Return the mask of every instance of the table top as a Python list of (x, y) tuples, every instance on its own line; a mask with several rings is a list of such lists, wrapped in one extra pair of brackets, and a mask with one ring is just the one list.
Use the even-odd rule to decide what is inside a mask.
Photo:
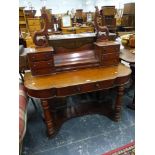
[(102, 68), (90, 68), (78, 70), (67, 72), (60, 72), (60, 73), (43, 76), (32, 76), (31, 72), (29, 71), (25, 73), (24, 80), (25, 87), (32, 90), (41, 90), (53, 88), (60, 88), (64, 87), (90, 83), (100, 81), (116, 79), (118, 77), (123, 77), (127, 76), (131, 74), (131, 69), (122, 64), (117, 65), (119, 66), (114, 66)]
[(134, 64), (135, 62), (135, 49), (133, 48), (126, 48), (122, 47), (121, 49), (120, 47), (120, 56), (119, 56), (121, 60), (125, 60), (123, 61), (127, 62), (131, 64)]

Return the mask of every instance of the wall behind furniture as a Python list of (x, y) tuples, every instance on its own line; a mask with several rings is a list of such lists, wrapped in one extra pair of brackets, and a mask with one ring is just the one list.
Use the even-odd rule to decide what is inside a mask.
[[(74, 9), (74, 10), (79, 9), (83, 9), (85, 11), (95, 11), (94, 5), (95, 7), (95, 5), (101, 8), (101, 6), (114, 5), (117, 7), (115, 8), (123, 8), (124, 3), (135, 2), (135, 0), (46, 0), (46, 8), (51, 9), (53, 14), (62, 13), (66, 13), (68, 9), (69, 10)], [(19, 6), (27, 6), (26, 10), (30, 8), (28, 6), (32, 5), (36, 10), (40, 10), (41, 6), (42, 8), (43, 2), (40, 0), (19, 0)]]

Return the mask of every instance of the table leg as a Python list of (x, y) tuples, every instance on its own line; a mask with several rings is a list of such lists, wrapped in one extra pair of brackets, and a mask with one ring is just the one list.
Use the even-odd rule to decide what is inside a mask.
[(54, 119), (51, 113), (48, 101), (47, 99), (43, 99), (42, 101), (41, 99), (41, 103), (44, 113), (45, 121), (47, 128), (48, 136), (49, 136), (53, 135), (55, 131), (54, 124)]
[(115, 103), (114, 115), (114, 119), (115, 121), (119, 121), (120, 117), (121, 108), (122, 104), (122, 98), (124, 91), (124, 87), (123, 86), (119, 86), (118, 88), (118, 92)]

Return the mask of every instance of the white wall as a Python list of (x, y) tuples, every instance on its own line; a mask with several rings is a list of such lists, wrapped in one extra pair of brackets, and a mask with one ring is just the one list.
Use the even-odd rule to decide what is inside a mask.
[[(124, 3), (135, 2), (135, 0), (47, 0), (46, 3), (46, 8), (51, 9), (52, 9), (52, 13), (56, 14), (59, 13), (64, 13), (68, 11), (66, 10), (71, 10), (73, 8), (74, 10), (79, 9), (83, 9), (85, 11), (95, 11), (94, 5), (95, 7), (95, 5), (99, 7), (109, 5), (114, 5), (118, 8), (122, 8)], [(40, 10), (43, 4), (41, 0), (19, 0), (19, 6), (28, 6), (28, 3), (29, 1), (36, 10)]]

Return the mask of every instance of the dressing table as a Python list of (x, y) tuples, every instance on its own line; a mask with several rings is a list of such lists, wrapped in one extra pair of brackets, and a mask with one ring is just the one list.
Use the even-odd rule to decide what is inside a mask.
[[(40, 99), (46, 123), (48, 136), (54, 135), (60, 128), (63, 122), (74, 117), (81, 116), (87, 114), (95, 114), (93, 113), (103, 114), (115, 121), (119, 121), (121, 114), (122, 99), (124, 87), (124, 85), (128, 83), (131, 73), (131, 69), (119, 63), (119, 58), (120, 44), (114, 41), (108, 41), (109, 33), (107, 28), (105, 27), (98, 26), (97, 21), (98, 14), (98, 10), (96, 7), (95, 20), (95, 25), (97, 32), (95, 37), (90, 41), (89, 38), (86, 43), (77, 44), (76, 39), (72, 38), (68, 38), (65, 39), (66, 42), (60, 46), (56, 45), (56, 43), (49, 46), (49, 43), (46, 28), (46, 24), (42, 31), (34, 34), (33, 40), (36, 46), (34, 50), (29, 51), (27, 54), (29, 66), (30, 70), (25, 72), (24, 79), (24, 84), (27, 90), (28, 95), (32, 97)], [(71, 106), (63, 108), (58, 107), (57, 103), (53, 103), (55, 98), (63, 98), (69, 96), (102, 90), (108, 89), (117, 87), (117, 96), (115, 100), (114, 106), (107, 105), (107, 106), (101, 103), (91, 103), (87, 104), (79, 103), (74, 106)], [(40, 35), (44, 35), (44, 39), (39, 40), (35, 38)], [(47, 21), (46, 15), (43, 11), (42, 15)], [(103, 34), (98, 32), (100, 31), (105, 33)], [(71, 40), (67, 42), (67, 39)], [(70, 43), (70, 46), (66, 46), (69, 44)]]

